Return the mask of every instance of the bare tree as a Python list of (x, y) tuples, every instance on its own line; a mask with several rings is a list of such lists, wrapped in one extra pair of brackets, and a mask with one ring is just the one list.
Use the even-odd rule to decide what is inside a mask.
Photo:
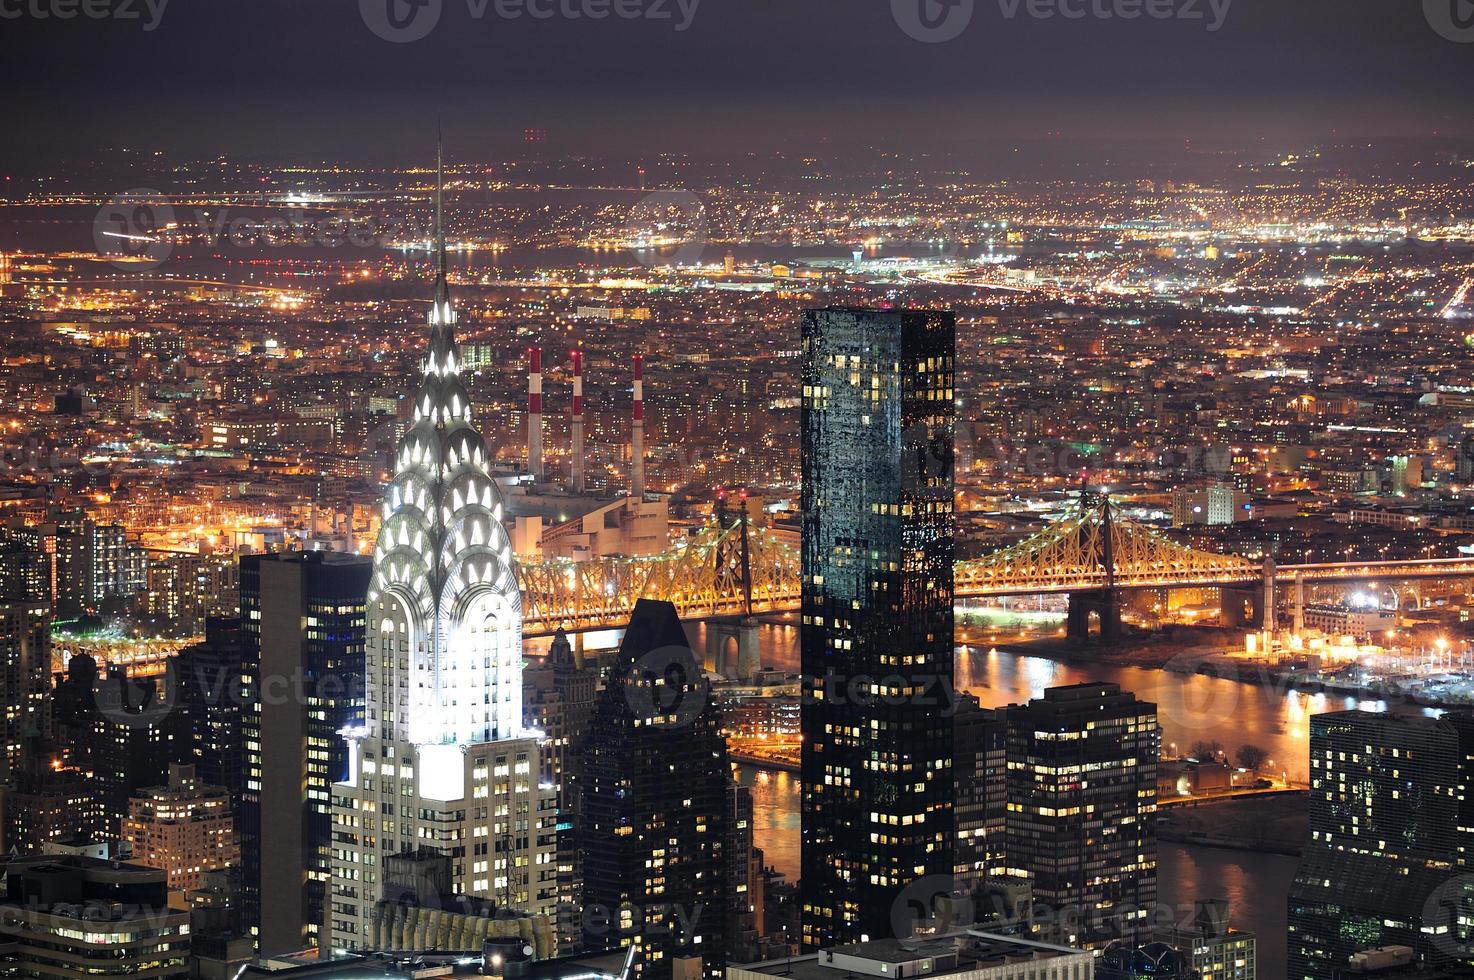
[(1268, 755), (1265, 750), (1256, 745), (1250, 744), (1244, 744), (1237, 749), (1236, 757), (1238, 764), (1243, 768), (1251, 772), (1257, 772), (1267, 761)]
[(1191, 756), (1200, 761), (1216, 761), (1224, 752), (1223, 746), (1216, 740), (1199, 740), (1192, 745), (1190, 752)]

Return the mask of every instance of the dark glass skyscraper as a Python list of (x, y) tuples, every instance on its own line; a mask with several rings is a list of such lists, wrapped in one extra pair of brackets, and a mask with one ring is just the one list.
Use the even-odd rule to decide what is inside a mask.
[(829, 946), (892, 935), (892, 907), (904, 887), (922, 877), (953, 875), (953, 728), (949, 708), (953, 663), (953, 459), (955, 316), (944, 311), (829, 308), (805, 313), (802, 328), (802, 664), (805, 698), (802, 717), (802, 929), (806, 946)]
[(1469, 873), (1471, 836), (1470, 761), (1474, 753), (1474, 717), (1460, 712), (1438, 719), (1404, 714), (1345, 711), (1314, 715), (1310, 721), (1309, 839), (1290, 891), (1288, 906), (1288, 976), (1293, 980), (1326, 980), (1343, 975), (1353, 954), (1383, 945), (1411, 946), (1423, 961), (1441, 966), (1471, 960), (1470, 925), (1474, 918), (1474, 882)]
[(600, 693), (582, 759), (580, 854), (584, 876), (583, 933), (590, 948), (636, 947), (635, 968), (644, 980), (670, 980), (678, 957), (700, 957), (705, 977), (720, 980), (725, 968), (725, 929), (728, 912), (726, 841), (728, 762), (710, 690), (671, 602), (640, 599), (635, 607), (607, 686)]
[(343, 732), (364, 725), (364, 670), (366, 598), (373, 563), (366, 557), (326, 552), (248, 556), (242, 559), (240, 582), (241, 639), (244, 676), (242, 723), (243, 781), (239, 821), (246, 920), (256, 931), (259, 950), (266, 955), (298, 950), (317, 943), (331, 855), (330, 786), (346, 776), (349, 754)]

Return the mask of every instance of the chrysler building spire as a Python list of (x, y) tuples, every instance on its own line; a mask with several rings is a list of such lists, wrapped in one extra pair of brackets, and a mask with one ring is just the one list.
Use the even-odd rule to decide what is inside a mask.
[(443, 222), (443, 157), (437, 145), (436, 228), (437, 269), (430, 316), (430, 334), (411, 425), (399, 447), (394, 474), (385, 497), (369, 602), (384, 602), (390, 615), (376, 618), (410, 642), (413, 654), (403, 675), (386, 678), (385, 696), (408, 693), (407, 703), (369, 725), (385, 736), (415, 744), (445, 744), (513, 737), (521, 732), (521, 605), (509, 539), (501, 523), (502, 505), (483, 438), (472, 424), (470, 399), (460, 379), (461, 364), (454, 334), (456, 315), (449, 296)]
[[(540, 784), (539, 735), (524, 728), (522, 702), (522, 608), (510, 540), (501, 521), (503, 508), (485, 443), (474, 425), (454, 335), (456, 316), (449, 293), (444, 230), (443, 159), (437, 138), (435, 221), (435, 280), (429, 317), (430, 332), (408, 430), (399, 444), (392, 480), (386, 490), (369, 589), (364, 657), (364, 727), (349, 731), (349, 773), (333, 786), (331, 880), (323, 930), (333, 951), (381, 948), (388, 942), (377, 904), (384, 895), (383, 861), (388, 855), (434, 852), (450, 859), (453, 891), (550, 917), (557, 905), (556, 798), (552, 786)], [(496, 840), (496, 854), (468, 850)]]

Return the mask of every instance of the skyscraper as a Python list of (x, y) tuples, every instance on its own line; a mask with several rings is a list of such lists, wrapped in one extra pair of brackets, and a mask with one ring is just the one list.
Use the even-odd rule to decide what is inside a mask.
[(827, 947), (891, 935), (892, 904), (905, 886), (924, 876), (953, 874), (953, 726), (948, 708), (953, 667), (953, 458), (955, 318), (947, 311), (830, 309), (806, 312), (802, 326), (802, 666), (805, 700), (802, 712), (802, 920), (805, 945)]
[(1309, 838), (1290, 891), (1288, 903), (1288, 976), (1293, 980), (1325, 980), (1342, 975), (1353, 953), (1387, 945), (1409, 945), (1423, 961), (1438, 965), (1471, 960), (1470, 922), (1474, 920), (1474, 887), (1468, 874), (1471, 840), (1470, 772), (1474, 751), (1474, 716), (1453, 713), (1440, 719), (1394, 713), (1343, 711), (1314, 715), (1310, 721)]
[(204, 642), (182, 650), (173, 660), (177, 676), (177, 709), (184, 717), (190, 745), (185, 757), (193, 761), (199, 781), (224, 787), (231, 795), (233, 806), (239, 806), (244, 785), (244, 677), (248, 676), (243, 649), (241, 623), (237, 618), (209, 617), (206, 621)]
[(239, 820), (246, 922), (256, 927), (260, 952), (268, 955), (298, 950), (317, 943), (329, 868), (331, 785), (348, 775), (348, 746), (343, 732), (361, 727), (365, 712), (363, 684), (366, 604), (371, 565), (365, 557), (331, 552), (299, 552), (246, 556), (241, 561), (241, 653), (244, 664), (242, 713), (243, 776)]
[[(0, 596), (0, 734), (5, 738), (0, 759), (0, 786), (23, 767), (23, 749), (29, 739), (41, 733), (45, 700), (48, 691), (51, 664), (50, 609), (46, 598), (12, 599)], [(6, 556), (0, 556), (0, 564), (6, 560)]]
[(1004, 710), (982, 708), (976, 696), (964, 694), (959, 697), (955, 716), (954, 769), (956, 788), (955, 816), (956, 828), (955, 872), (959, 887), (970, 890), (981, 884), (990, 876), (1002, 874), (1004, 866), (1007, 801), (1007, 729)]
[(1007, 709), (1007, 873), (1031, 879), (1033, 898), (1050, 933), (1039, 938), (1078, 947), (1103, 948), (1114, 940), (1132, 948), (1152, 941), (1156, 895), (1156, 777), (1160, 740), (1155, 704), (1140, 701), (1114, 684), (1086, 683), (1047, 689), (1042, 697)]
[(728, 908), (726, 845), (728, 762), (709, 688), (671, 602), (638, 600), (609, 680), (597, 702), (590, 736), (583, 751), (580, 848), (584, 880), (583, 931), (591, 948), (635, 946), (635, 963), (643, 978), (670, 980), (676, 957), (701, 957), (704, 976), (718, 980), (723, 976)]
[(555, 788), (557, 803), (557, 871), (560, 933), (566, 947), (571, 949), (578, 938), (576, 915), (582, 877), (579, 867), (576, 828), (579, 819), (580, 763), (583, 744), (588, 735), (595, 704), (597, 673), (594, 668), (584, 669), (578, 665), (566, 634), (560, 628), (543, 663), (524, 670), (527, 698), (526, 710), (530, 726), (543, 733), (540, 781)]
[(351, 733), (349, 773), (333, 789), (332, 895), (326, 917), (334, 951), (365, 946), (373, 911), (383, 892), (382, 857), (427, 849), (450, 856), (453, 891), (527, 911), (552, 915), (556, 902), (556, 801), (552, 788), (540, 782), (539, 741), (523, 724), (521, 598), (487, 447), (472, 421), (470, 400), (462, 383), (437, 190), (437, 267), (429, 320), (430, 335), (410, 427), (400, 443), (383, 507), (369, 590), (366, 653), (367, 703), (363, 726)]

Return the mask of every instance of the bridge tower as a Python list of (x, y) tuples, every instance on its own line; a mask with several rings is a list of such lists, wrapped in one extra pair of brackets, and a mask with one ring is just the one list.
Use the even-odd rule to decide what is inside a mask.
[(1105, 572), (1105, 586), (1100, 589), (1069, 593), (1066, 631), (1069, 639), (1082, 642), (1088, 640), (1090, 635), (1090, 616), (1093, 611), (1099, 616), (1101, 642), (1111, 644), (1119, 642), (1122, 635), (1120, 592), (1116, 585), (1113, 522), (1112, 508), (1107, 493), (1093, 494), (1081, 486), (1081, 513), (1098, 506), (1100, 517), (1101, 562)]
[[(742, 590), (742, 612), (737, 616), (709, 620), (706, 628), (707, 646), (706, 655), (714, 670), (725, 677), (742, 680), (750, 680), (761, 667), (757, 620), (753, 615), (751, 556), (749, 533), (750, 517), (746, 493), (740, 494), (740, 505), (735, 517), (728, 511), (725, 491), (718, 494), (715, 514), (721, 539), (714, 551), (714, 562), (718, 569), (730, 565), (738, 568)], [(735, 641), (735, 659), (728, 653), (734, 644), (730, 641)], [(732, 536), (726, 532), (736, 529)]]

